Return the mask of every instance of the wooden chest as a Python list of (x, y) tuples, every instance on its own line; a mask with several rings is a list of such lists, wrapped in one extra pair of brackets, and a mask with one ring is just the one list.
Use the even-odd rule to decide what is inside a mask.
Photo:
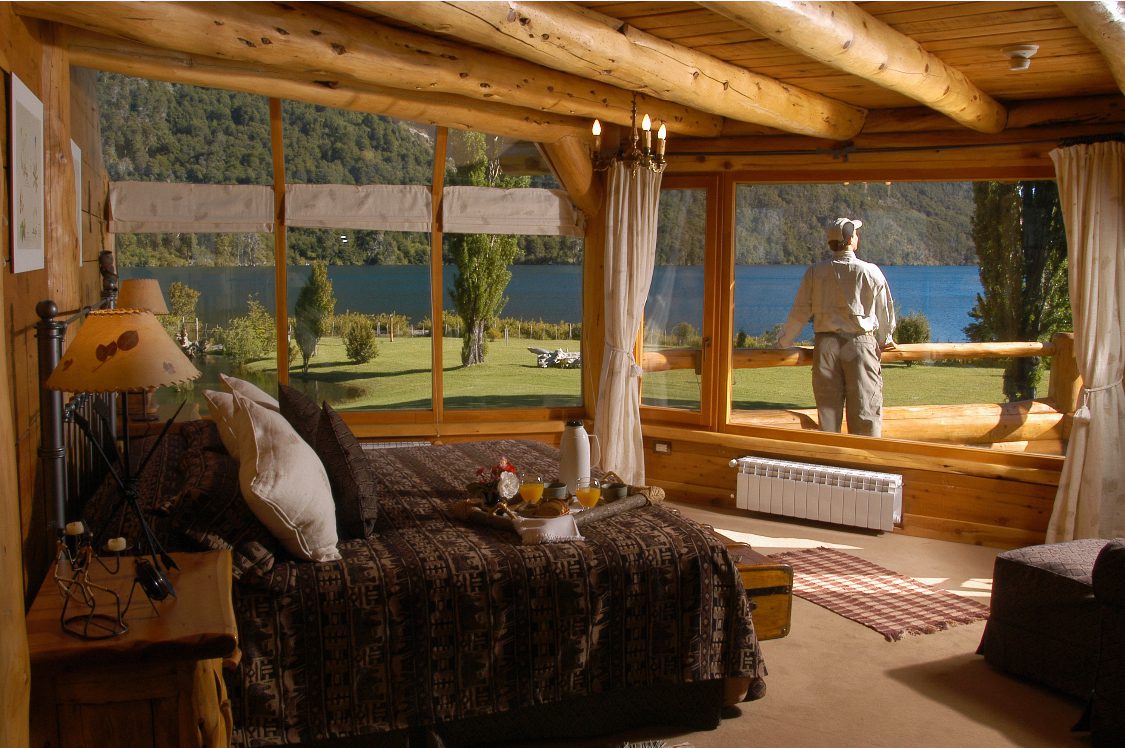
[(782, 638), (789, 633), (791, 624), (793, 573), (791, 565), (777, 562), (754, 550), (747, 544), (734, 541), (719, 535), (736, 564), (746, 591), (754, 606), (753, 619), (758, 640)]

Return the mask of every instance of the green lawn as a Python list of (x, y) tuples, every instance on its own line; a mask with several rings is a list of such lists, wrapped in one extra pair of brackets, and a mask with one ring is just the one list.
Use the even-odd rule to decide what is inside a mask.
[[(356, 365), (347, 361), (339, 338), (323, 339), (306, 377), (297, 363), (291, 370), (291, 384), (308, 389), (344, 409), (395, 409), (428, 407), (431, 399), (430, 338), (398, 338), (392, 343), (384, 338), (379, 340), (379, 355), (368, 364)], [(468, 369), (460, 367), (460, 338), (443, 339), (444, 384), (447, 408), (481, 408), (575, 406), (580, 404), (580, 370), (539, 369), (528, 347), (577, 349), (577, 341), (547, 341), (519, 338), (491, 342), (485, 365)], [(969, 365), (891, 364), (884, 366), (885, 402), (887, 406), (1001, 402), (1002, 367)], [(814, 408), (808, 366), (736, 370), (734, 377), (735, 409)], [(649, 374), (644, 378), (646, 403), (698, 408), (700, 378), (690, 370)], [(249, 370), (269, 377), (277, 374), (271, 361), (251, 364)]]
[[(484, 365), (465, 369), (460, 364), (461, 338), (443, 338), (443, 381), (446, 408), (562, 407), (581, 405), (581, 371), (576, 369), (541, 369), (536, 366), (536, 355), (528, 351), (529, 345), (551, 350), (557, 348), (578, 351), (578, 342), (514, 338), (490, 342)], [(429, 407), (431, 396), (431, 339), (427, 337), (408, 338), (399, 337), (393, 342), (380, 338), (378, 357), (365, 364), (357, 365), (347, 361), (340, 338), (322, 338), (317, 355), (311, 360), (307, 376), (302, 372), (298, 358), (290, 370), (291, 384), (301, 388), (313, 388), (324, 383), (343, 388), (328, 399), (343, 409), (396, 409)], [(277, 376), (273, 362), (251, 363), (249, 370)]]

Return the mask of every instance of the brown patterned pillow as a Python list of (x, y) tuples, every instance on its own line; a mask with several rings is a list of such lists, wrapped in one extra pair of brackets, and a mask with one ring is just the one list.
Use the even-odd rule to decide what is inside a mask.
[(279, 555), (286, 558), (279, 544), (248, 507), (240, 492), (239, 463), (224, 451), (197, 449), (185, 454), (184, 465), (187, 478), (177, 503), (177, 510), (171, 521), (174, 530), (206, 549), (228, 549), (232, 551), (233, 575), (236, 579), (249, 572), (264, 574), (271, 570)]
[(219, 435), (218, 426), (214, 420), (206, 419), (198, 419), (174, 424), (173, 429), (178, 429), (185, 442), (187, 450), (202, 449), (223, 450), (224, 446)]
[(280, 412), (304, 441), (315, 449), (318, 428), (321, 416), (321, 410), (314, 400), (295, 388), (282, 384), (278, 385), (279, 394)]
[(340, 416), (328, 404), (324, 402), (316, 442), (316, 450), (328, 473), (336, 506), (337, 522), (341, 539), (367, 538), (374, 532), (378, 511), (378, 505), (371, 465), (357, 439)]

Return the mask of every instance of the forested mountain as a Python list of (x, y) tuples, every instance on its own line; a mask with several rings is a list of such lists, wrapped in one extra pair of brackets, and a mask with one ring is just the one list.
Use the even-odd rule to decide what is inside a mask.
[[(977, 260), (971, 238), (972, 194), (968, 183), (860, 183), (812, 185), (745, 185), (736, 195), (736, 263), (807, 264), (824, 256), (824, 222), (841, 214), (863, 219), (861, 255), (884, 264), (929, 265), (973, 264)], [(232, 184), (273, 184), (267, 99), (262, 96), (100, 73), (97, 80), (105, 162), (111, 180), (166, 181)], [(433, 129), (380, 116), (286, 101), (282, 108), (287, 181), (352, 184), (429, 184), (432, 175)], [(272, 265), (272, 239), (267, 235), (160, 234), (118, 236), (118, 254), (123, 265)], [(302, 265), (317, 259), (333, 264), (426, 264), (430, 254), (427, 234), (373, 231), (289, 229), (288, 263)], [(659, 264), (701, 264), (705, 233), (702, 200), (682, 200), (667, 192), (662, 200)], [(581, 259), (580, 241), (550, 237), (521, 237), (518, 264), (573, 264)], [(557, 187), (552, 177), (532, 177), (531, 185)], [(446, 173), (454, 177), (452, 158)]]

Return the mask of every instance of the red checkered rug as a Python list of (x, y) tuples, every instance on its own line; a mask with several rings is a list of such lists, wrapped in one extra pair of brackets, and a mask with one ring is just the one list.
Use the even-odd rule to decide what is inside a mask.
[(946, 629), (954, 625), (988, 618), (989, 608), (976, 600), (956, 595), (946, 590), (929, 586), (874, 564), (866, 560), (835, 549), (819, 547), (810, 549), (774, 554), (769, 557), (790, 564), (794, 570), (794, 594), (879, 632), (889, 641), (896, 641), (908, 634), (926, 634)]

